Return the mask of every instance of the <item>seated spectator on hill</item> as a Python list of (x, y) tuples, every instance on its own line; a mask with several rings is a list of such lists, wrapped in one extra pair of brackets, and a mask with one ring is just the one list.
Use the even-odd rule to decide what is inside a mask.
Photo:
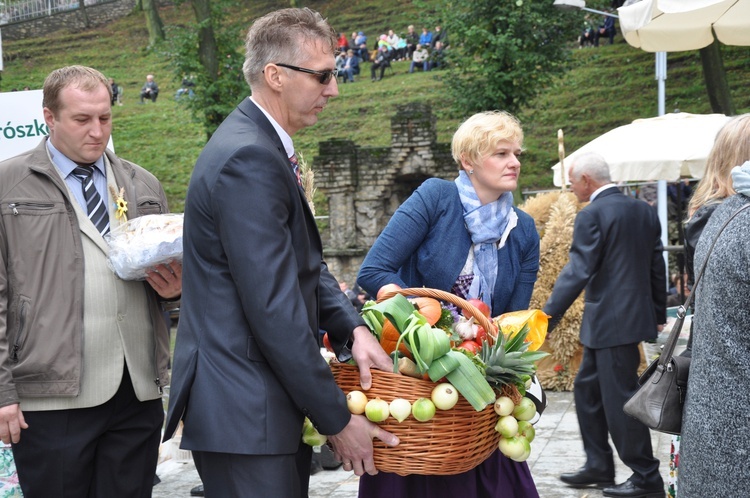
[(584, 19), (584, 27), (579, 38), (579, 48), (583, 47), (587, 45), (594, 46), (595, 42), (598, 38), (597, 28), (596, 28), (589, 15), (586, 15)]
[(352, 33), (351, 37), (348, 42), (349, 48), (353, 49), (355, 51), (355, 55), (358, 55), (359, 46), (356, 43), (357, 33), (356, 31)]
[(435, 48), (431, 51), (429, 59), (430, 59), (430, 70), (435, 69), (440, 69), (445, 66), (445, 62), (443, 42), (439, 41), (435, 44)]
[(122, 105), (121, 101), (120, 88), (116, 83), (113, 78), (109, 78), (109, 82), (112, 92), (111, 105), (114, 106), (116, 102), (120, 105)]
[(339, 72), (340, 73), (343, 68), (344, 67), (347, 55), (346, 51), (343, 51), (336, 55), (335, 60), (335, 65)]
[(158, 97), (159, 89), (157, 84), (154, 79), (153, 75), (149, 74), (146, 78), (146, 81), (143, 86), (140, 93), (140, 103), (143, 104), (144, 103), (144, 99), (148, 99), (155, 103)]
[[(390, 55), (389, 51), (386, 46), (381, 49), (378, 49), (375, 55), (375, 58), (371, 66), (371, 81), (379, 81), (383, 78), (386, 68), (390, 66)], [(380, 69), (380, 74), (377, 80), (375, 74), (377, 69)]]
[(412, 59), (412, 55), (416, 47), (419, 42), (419, 35), (415, 31), (414, 25), (409, 25), (407, 29), (407, 33), (404, 38), (406, 40), (406, 44), (407, 50), (406, 57), (410, 60)]
[(434, 49), (438, 41), (442, 42), (444, 49), (448, 44), (447, 35), (445, 31), (443, 31), (440, 25), (437, 25), (432, 35), (431, 48)]
[(614, 37), (616, 33), (615, 24), (615, 18), (611, 16), (605, 16), (604, 22), (600, 25), (598, 29), (597, 34), (595, 41), (595, 46), (599, 46), (599, 40), (601, 37), (605, 37), (609, 38), (610, 45), (614, 43)]
[(404, 38), (400, 38), (396, 46), (394, 47), (395, 51), (395, 56), (397, 60), (406, 60), (407, 46), (406, 40)]
[(393, 30), (388, 30), (387, 41), (393, 49), (393, 53), (392, 60), (401, 60), (404, 58), (406, 50), (406, 44), (404, 40), (396, 34)]
[(432, 45), (432, 33), (428, 31), (429, 30), (425, 27), (422, 28), (422, 33), (419, 38), (419, 44), (420, 44), (424, 47), (431, 47)]
[(381, 34), (378, 40), (376, 48), (378, 50), (386, 50), (389, 55), (389, 59), (392, 58), (393, 46), (389, 43), (387, 35)]
[(420, 44), (416, 44), (416, 48), (413, 52), (412, 56), (412, 60), (410, 66), (409, 73), (413, 73), (415, 68), (421, 68), (424, 72), (429, 71), (430, 68), (429, 55), (428, 51)]
[(195, 89), (195, 84), (192, 78), (186, 76), (182, 78), (181, 87), (177, 91), (175, 95), (175, 99), (179, 99), (186, 94), (189, 98), (193, 98), (195, 96), (194, 87)]
[(363, 61), (369, 62), (371, 61), (371, 57), (366, 45), (366, 44), (363, 43), (359, 48), (359, 53), (357, 54), (355, 51), (355, 55), (359, 55), (358, 56), (360, 60), (360, 62), (365, 62)]
[(355, 46), (359, 47), (363, 44), (367, 44), (367, 37), (362, 31), (358, 31), (356, 39), (355, 42)]
[(339, 52), (344, 53), (349, 49), (349, 41), (347, 38), (345, 33), (341, 32), (339, 35), (337, 42), (337, 45)]
[(342, 76), (344, 83), (349, 82), (354, 82), (354, 76), (359, 74), (360, 72), (359, 64), (360, 60), (358, 56), (354, 55), (354, 51), (350, 49), (347, 52), (346, 57), (343, 68), (341, 69), (339, 74)]

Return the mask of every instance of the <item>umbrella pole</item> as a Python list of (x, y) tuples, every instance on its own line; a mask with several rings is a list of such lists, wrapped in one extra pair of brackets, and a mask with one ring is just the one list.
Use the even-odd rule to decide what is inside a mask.
[(567, 189), (567, 183), (566, 178), (567, 174), (566, 169), (564, 163), (565, 152), (564, 143), (564, 135), (562, 129), (558, 129), (558, 152), (560, 165), (561, 175), (561, 189), (564, 193)]

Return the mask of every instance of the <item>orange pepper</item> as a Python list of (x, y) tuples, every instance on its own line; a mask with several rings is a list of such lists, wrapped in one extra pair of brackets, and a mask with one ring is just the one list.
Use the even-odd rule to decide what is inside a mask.
[(522, 329), (524, 324), (528, 324), (530, 330), (526, 338), (526, 342), (530, 342), (529, 350), (534, 351), (538, 350), (544, 342), (546, 337), (549, 317), (543, 311), (536, 309), (531, 309), (506, 313), (494, 318), (493, 321), (500, 331), (510, 339)]

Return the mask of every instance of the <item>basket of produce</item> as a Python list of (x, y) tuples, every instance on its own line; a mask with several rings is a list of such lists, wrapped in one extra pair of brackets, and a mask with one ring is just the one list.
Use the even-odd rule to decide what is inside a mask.
[(401, 444), (391, 448), (374, 439), (374, 461), (379, 470), (398, 474), (451, 475), (465, 472), (479, 465), (498, 448), (509, 457), (523, 462), (529, 455), (535, 429), (528, 421), (537, 413), (533, 402), (523, 396), (525, 385), (534, 371), (534, 362), (546, 354), (529, 350), (530, 343), (526, 341), (528, 325), (512, 334), (498, 333), (498, 326), (489, 318), (489, 310), (478, 301), (466, 301), (452, 294), (433, 289), (409, 288), (380, 293), (378, 302), (367, 302), (361, 314), (385, 351), (394, 357), (394, 372), (372, 371), (372, 387), (367, 392), (361, 389), (356, 365), (330, 363), (336, 382), (347, 395), (347, 402), (351, 413), (362, 414), (399, 438)]

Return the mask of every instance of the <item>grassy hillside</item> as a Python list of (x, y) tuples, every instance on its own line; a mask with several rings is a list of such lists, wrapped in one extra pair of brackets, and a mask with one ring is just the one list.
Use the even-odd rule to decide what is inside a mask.
[[(117, 153), (150, 169), (163, 181), (173, 210), (181, 211), (190, 171), (205, 141), (205, 133), (191, 118), (188, 112), (172, 98), (179, 85), (169, 69), (168, 61), (157, 51), (147, 51), (148, 38), (142, 14), (133, 14), (104, 27), (78, 32), (59, 32), (44, 38), (3, 42), (5, 69), (0, 82), (0, 92), (27, 85), (39, 89), (47, 73), (54, 68), (73, 63), (94, 66), (125, 87), (124, 106), (114, 108), (114, 141)], [(524, 189), (551, 188), (550, 166), (557, 161), (557, 129), (564, 129), (567, 149), (569, 153), (605, 131), (638, 118), (657, 115), (657, 95), (653, 55), (634, 49), (617, 37), (614, 46), (577, 50), (572, 42), (578, 33), (571, 33), (568, 40), (559, 41), (571, 45), (573, 68), (519, 114), (527, 136), (521, 183)], [(447, 143), (460, 120), (466, 116), (452, 111), (440, 79), (445, 72), (407, 74), (408, 62), (394, 64), (395, 75), (371, 84), (368, 65), (358, 83), (339, 86), (340, 94), (321, 115), (320, 123), (296, 135), (295, 146), (310, 160), (316, 155), (318, 142), (332, 138), (347, 138), (362, 146), (382, 146), (390, 143), (390, 118), (398, 104), (417, 101), (431, 103), (438, 120), (438, 140)], [(328, 17), (335, 28), (347, 33), (360, 29), (372, 37), (391, 28), (403, 32), (408, 24), (420, 25), (419, 15), (412, 3), (393, 0), (319, 0), (305, 3)], [(710, 112), (697, 51), (669, 55), (666, 109), (700, 113)], [(750, 112), (750, 97), (743, 85), (750, 75), (750, 48), (722, 48), (737, 112)], [(261, 0), (238, 8), (232, 18), (248, 26), (254, 17), (285, 5), (289, 3)], [(137, 105), (138, 93), (147, 73), (155, 74), (162, 90), (157, 104)], [(164, 7), (161, 12), (165, 24), (195, 25), (189, 7)]]

